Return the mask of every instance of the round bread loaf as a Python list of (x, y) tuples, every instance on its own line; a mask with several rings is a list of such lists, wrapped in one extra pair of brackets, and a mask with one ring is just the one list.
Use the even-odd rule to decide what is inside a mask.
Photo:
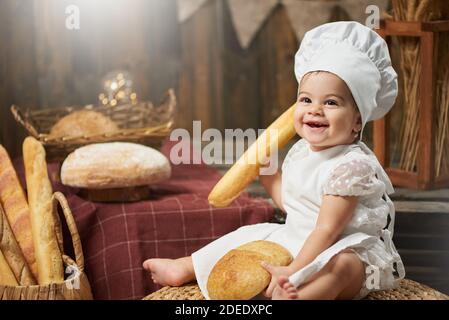
[(159, 182), (169, 178), (171, 174), (171, 168), (168, 159), (161, 153), (155, 149), (138, 144), (121, 142), (92, 144), (77, 149), (66, 158), (61, 168), (61, 180), (63, 184), (75, 187), (93, 189), (106, 189), (131, 187), (147, 185)]
[(259, 240), (245, 244), (230, 251), (226, 254), (216, 263), (209, 276), (207, 284), (208, 293), (211, 299), (224, 300), (248, 300), (260, 294), (268, 285), (271, 279), (271, 275), (261, 266), (261, 262), (265, 261), (273, 265), (282, 266), (289, 265), (293, 259), (290, 253), (285, 248), (278, 244), (270, 241)]
[(63, 137), (68, 136), (74, 137), (83, 136), (90, 136), (114, 132), (119, 129), (116, 123), (106, 116), (99, 112), (88, 110), (79, 110), (81, 111), (76, 111), (60, 119), (51, 129), (49, 136), (51, 138)]

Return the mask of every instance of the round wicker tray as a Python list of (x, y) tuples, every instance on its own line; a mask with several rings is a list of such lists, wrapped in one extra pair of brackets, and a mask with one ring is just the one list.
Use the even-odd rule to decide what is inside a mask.
[[(368, 295), (365, 299), (368, 300), (449, 300), (448, 296), (420, 283), (407, 279), (402, 279), (398, 288), (390, 290), (373, 292)], [(143, 300), (204, 300), (204, 297), (196, 284), (193, 283), (179, 287), (165, 287), (143, 298)]]

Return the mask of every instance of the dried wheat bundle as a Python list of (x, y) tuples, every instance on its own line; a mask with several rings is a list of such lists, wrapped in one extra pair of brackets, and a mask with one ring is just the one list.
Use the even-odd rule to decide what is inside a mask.
[[(421, 73), (420, 48), (419, 39), (410, 37), (399, 37), (401, 68), (404, 85), (403, 91), (405, 106), (403, 119), (401, 125), (398, 146), (400, 155), (399, 168), (408, 171), (416, 171), (417, 156), (419, 151), (418, 135), (419, 131), (418, 120), (420, 116), (419, 85), (419, 81)], [(449, 151), (444, 146), (448, 143), (449, 131), (448, 121), (449, 105), (449, 65), (445, 62), (449, 61), (449, 37), (447, 33), (441, 33), (437, 41), (438, 55), (438, 61), (437, 78), (435, 91), (436, 97), (436, 140), (435, 160), (436, 176), (449, 172), (448, 155)], [(441, 0), (392, 0), (393, 10), (393, 16), (395, 20), (424, 22), (448, 18), (449, 8), (449, 2)]]

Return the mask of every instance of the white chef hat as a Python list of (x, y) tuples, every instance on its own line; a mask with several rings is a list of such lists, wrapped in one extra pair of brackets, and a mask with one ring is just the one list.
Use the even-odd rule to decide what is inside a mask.
[(362, 123), (361, 140), (363, 129), (367, 122), (381, 118), (388, 113), (396, 99), (398, 90), (397, 75), (391, 64), (391, 61), (387, 45), (383, 38), (369, 28), (355, 21), (340, 21), (321, 25), (307, 32), (304, 37), (295, 58), (295, 73), (299, 84), (304, 75), (312, 71), (326, 71), (335, 74), (345, 82), (350, 90), (360, 112)]

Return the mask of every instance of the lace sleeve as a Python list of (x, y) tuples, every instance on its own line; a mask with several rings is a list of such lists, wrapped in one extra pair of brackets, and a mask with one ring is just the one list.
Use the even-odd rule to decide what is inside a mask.
[(367, 161), (359, 159), (355, 159), (348, 162), (339, 164), (331, 173), (329, 177), (323, 186), (323, 194), (346, 196), (361, 196), (371, 194), (382, 188), (381, 181), (377, 179), (375, 170)]

